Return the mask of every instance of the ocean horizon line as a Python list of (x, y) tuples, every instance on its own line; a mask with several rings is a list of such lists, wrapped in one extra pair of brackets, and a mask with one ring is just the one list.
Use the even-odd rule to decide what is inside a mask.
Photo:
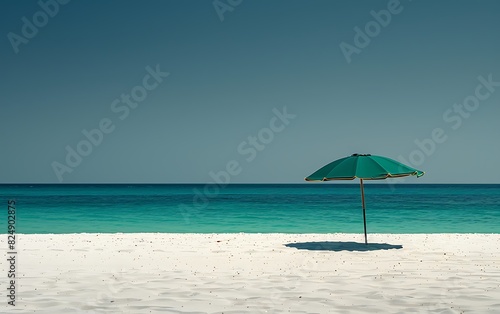
[[(18, 232), (35, 233), (96, 232), (174, 232), (189, 233), (194, 232), (211, 233), (215, 232), (232, 233), (248, 232), (255, 233), (281, 232), (318, 233), (342, 232), (357, 233), (363, 230), (361, 195), (357, 184), (341, 182), (329, 184), (234, 184), (225, 185), (207, 184), (46, 184), (0, 185), (0, 194), (16, 202), (19, 225)], [(367, 228), (369, 232), (409, 233), (434, 232), (491, 232), (500, 233), (500, 184), (410, 184), (392, 185), (377, 182), (366, 188), (367, 207)], [(7, 230), (5, 220), (0, 222), (0, 228)]]

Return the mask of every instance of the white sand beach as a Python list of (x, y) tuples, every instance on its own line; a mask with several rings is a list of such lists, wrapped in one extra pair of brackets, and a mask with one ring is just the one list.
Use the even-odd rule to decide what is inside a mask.
[[(370, 245), (364, 247), (362, 234), (152, 234), (76, 234), (18, 235), (16, 307), (8, 306), (5, 296), (0, 312), (10, 313), (294, 313), (500, 313), (500, 234), (369, 234)], [(2, 290), (6, 291), (8, 262), (1, 258)], [(3, 255), (7, 254), (6, 235), (0, 244)]]

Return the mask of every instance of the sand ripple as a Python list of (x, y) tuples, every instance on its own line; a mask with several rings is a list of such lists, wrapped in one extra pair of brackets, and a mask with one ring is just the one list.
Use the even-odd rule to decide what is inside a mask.
[[(63, 235), (19, 235), (18, 272), (18, 298), (15, 313), (234, 313), (500, 313), (500, 235), (470, 234), (395, 235), (379, 234), (370, 235), (370, 241), (377, 243), (366, 249), (358, 244), (363, 239), (360, 235), (344, 234), (67, 234)], [(8, 266), (3, 258), (0, 265), (4, 274)], [(5, 239), (1, 239), (1, 249), (6, 247)]]

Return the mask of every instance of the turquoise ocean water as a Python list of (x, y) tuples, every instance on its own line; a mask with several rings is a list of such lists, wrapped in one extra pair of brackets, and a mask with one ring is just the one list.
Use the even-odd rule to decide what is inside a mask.
[[(235, 233), (239, 232), (284, 233), (362, 233), (363, 229), (360, 190), (358, 184), (320, 183), (300, 184), (267, 184), (229, 185), (222, 188), (216, 185), (165, 184), (159, 185), (0, 185), (0, 195), (4, 208), (0, 223), (4, 234), (7, 229), (7, 200), (16, 199), (16, 232), (21, 233), (73, 233), (158, 232)], [(367, 226), (370, 233), (500, 233), (500, 185), (431, 185), (389, 184), (365, 184), (367, 208)]]

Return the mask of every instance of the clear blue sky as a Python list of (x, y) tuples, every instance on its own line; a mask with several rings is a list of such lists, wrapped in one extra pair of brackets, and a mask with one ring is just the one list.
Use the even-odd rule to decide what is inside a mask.
[[(426, 173), (425, 177), (406, 179), (406, 183), (499, 183), (500, 86), (479, 87), (478, 75), (500, 83), (500, 1), (446, 1), (402, 0), (397, 8), (391, 1), (282, 1), (246, 0), (219, 15), (212, 1), (72, 1), (65, 4), (42, 0), (52, 17), (35, 1), (11, 1), (3, 1), (0, 16), (1, 105), (0, 110), (0, 183), (64, 182), (69, 183), (104, 182), (212, 182), (210, 174), (232, 166), (231, 182), (299, 182), (326, 163), (353, 153), (372, 153), (397, 159), (402, 157)], [(81, 131), (97, 128), (102, 119), (108, 133), (98, 136), (90, 154), (71, 166), (66, 161), (68, 146), (74, 149), (86, 138)], [(441, 141), (427, 155), (414, 141), (429, 138), (434, 129), (442, 129)], [(355, 39), (357, 26), (364, 32), (367, 24), (373, 35), (368, 43)], [(387, 26), (380, 26), (370, 11), (388, 10), (388, 6), (399, 13), (381, 14)], [(274, 107), (281, 112), (284, 106), (293, 117), (285, 124), (275, 117)], [(342, 43), (359, 49), (347, 59), (341, 48)], [(133, 91), (141, 101), (127, 103), (120, 97)], [(456, 111), (466, 98), (471, 110)], [(157, 69), (165, 73), (156, 80), (149, 73)], [(257, 136), (257, 143), (251, 144), (247, 136)], [(482, 99), (474, 103), (477, 87)], [(55, 161), (59, 167), (59, 178), (54, 169)], [(143, 79), (151, 90), (144, 90)], [(82, 152), (89, 148), (81, 143)], [(29, 26), (35, 20), (36, 30)]]

